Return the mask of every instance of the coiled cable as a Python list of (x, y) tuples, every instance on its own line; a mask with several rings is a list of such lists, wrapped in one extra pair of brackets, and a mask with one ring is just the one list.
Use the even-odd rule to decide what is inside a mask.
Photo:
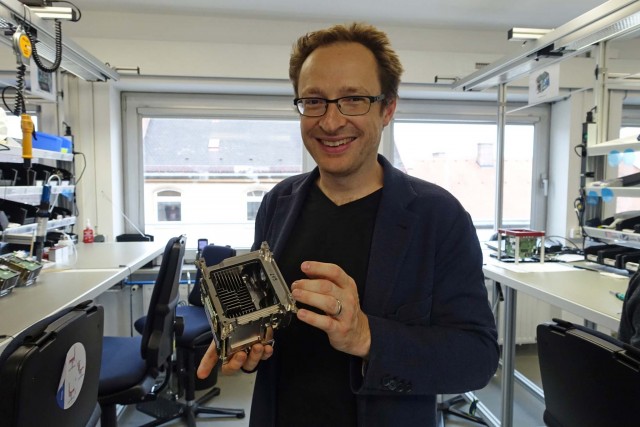
[(62, 55), (62, 36), (61, 23), (58, 19), (54, 20), (55, 28), (55, 59), (51, 67), (46, 66), (41, 60), (37, 51), (37, 41), (35, 37), (31, 32), (27, 32), (27, 33), (32, 45), (32, 56), (39, 69), (45, 72), (53, 73), (58, 69), (61, 63)]

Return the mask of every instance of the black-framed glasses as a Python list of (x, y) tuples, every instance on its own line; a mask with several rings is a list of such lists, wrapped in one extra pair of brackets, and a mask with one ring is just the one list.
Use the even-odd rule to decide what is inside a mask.
[(341, 113), (346, 116), (357, 116), (367, 114), (370, 110), (371, 104), (385, 99), (385, 95), (381, 94), (377, 96), (354, 95), (342, 97), (334, 99), (330, 99), (311, 97), (296, 98), (292, 101), (301, 115), (309, 117), (318, 117), (323, 116), (326, 112), (330, 103), (335, 103)]

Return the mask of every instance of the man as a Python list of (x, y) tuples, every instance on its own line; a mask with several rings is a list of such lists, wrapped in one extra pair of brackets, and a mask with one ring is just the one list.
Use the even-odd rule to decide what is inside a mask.
[[(275, 345), (254, 345), (249, 353), (237, 353), (222, 368), (223, 373), (258, 370), (250, 417), (251, 426), (435, 426), (436, 394), (461, 392), (483, 388), (495, 372), (499, 356), (495, 323), (488, 301), (482, 270), (482, 255), (471, 219), (456, 199), (440, 187), (406, 175), (377, 154), (382, 132), (393, 117), (402, 67), (385, 34), (366, 24), (352, 24), (309, 33), (298, 40), (291, 57), (290, 68), (304, 145), (318, 165), (313, 172), (285, 179), (264, 197), (256, 219), (254, 250), (267, 241), (300, 309), (290, 326), (275, 331)], [(209, 374), (218, 358), (212, 345), (197, 371), (201, 378)]]
[(623, 303), (618, 333), (618, 339), (623, 342), (631, 345), (640, 348), (640, 271), (637, 271), (630, 279)]

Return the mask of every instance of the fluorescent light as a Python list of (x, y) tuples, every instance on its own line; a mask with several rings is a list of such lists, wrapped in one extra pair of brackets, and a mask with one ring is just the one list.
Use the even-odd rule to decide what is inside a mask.
[(536, 40), (542, 37), (552, 31), (551, 29), (525, 28), (520, 28), (514, 27), (508, 31), (508, 40), (517, 41), (523, 41)]
[(53, 7), (48, 6), (44, 7), (29, 7), (30, 10), (37, 15), (40, 19), (48, 19), (71, 20), (76, 20), (76, 15), (75, 10), (70, 7)]

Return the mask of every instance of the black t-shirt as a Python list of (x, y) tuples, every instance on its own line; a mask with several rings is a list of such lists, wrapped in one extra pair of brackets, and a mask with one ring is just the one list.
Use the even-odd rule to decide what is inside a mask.
[[(350, 356), (331, 347), (325, 332), (301, 322), (295, 316), (288, 327), (275, 331), (276, 345), (274, 349), (278, 354), (277, 398), (276, 423), (277, 427), (350, 426), (356, 426), (356, 405), (355, 396), (350, 389), (349, 374)], [(338, 207), (326, 197), (317, 186), (313, 186), (278, 263), (279, 267), (289, 287), (295, 280), (307, 277), (299, 270), (302, 261), (317, 261), (337, 264), (356, 281), (361, 301), (364, 294), (367, 268), (374, 225), (382, 189), (360, 199)], [(318, 312), (319, 310), (305, 306)]]

